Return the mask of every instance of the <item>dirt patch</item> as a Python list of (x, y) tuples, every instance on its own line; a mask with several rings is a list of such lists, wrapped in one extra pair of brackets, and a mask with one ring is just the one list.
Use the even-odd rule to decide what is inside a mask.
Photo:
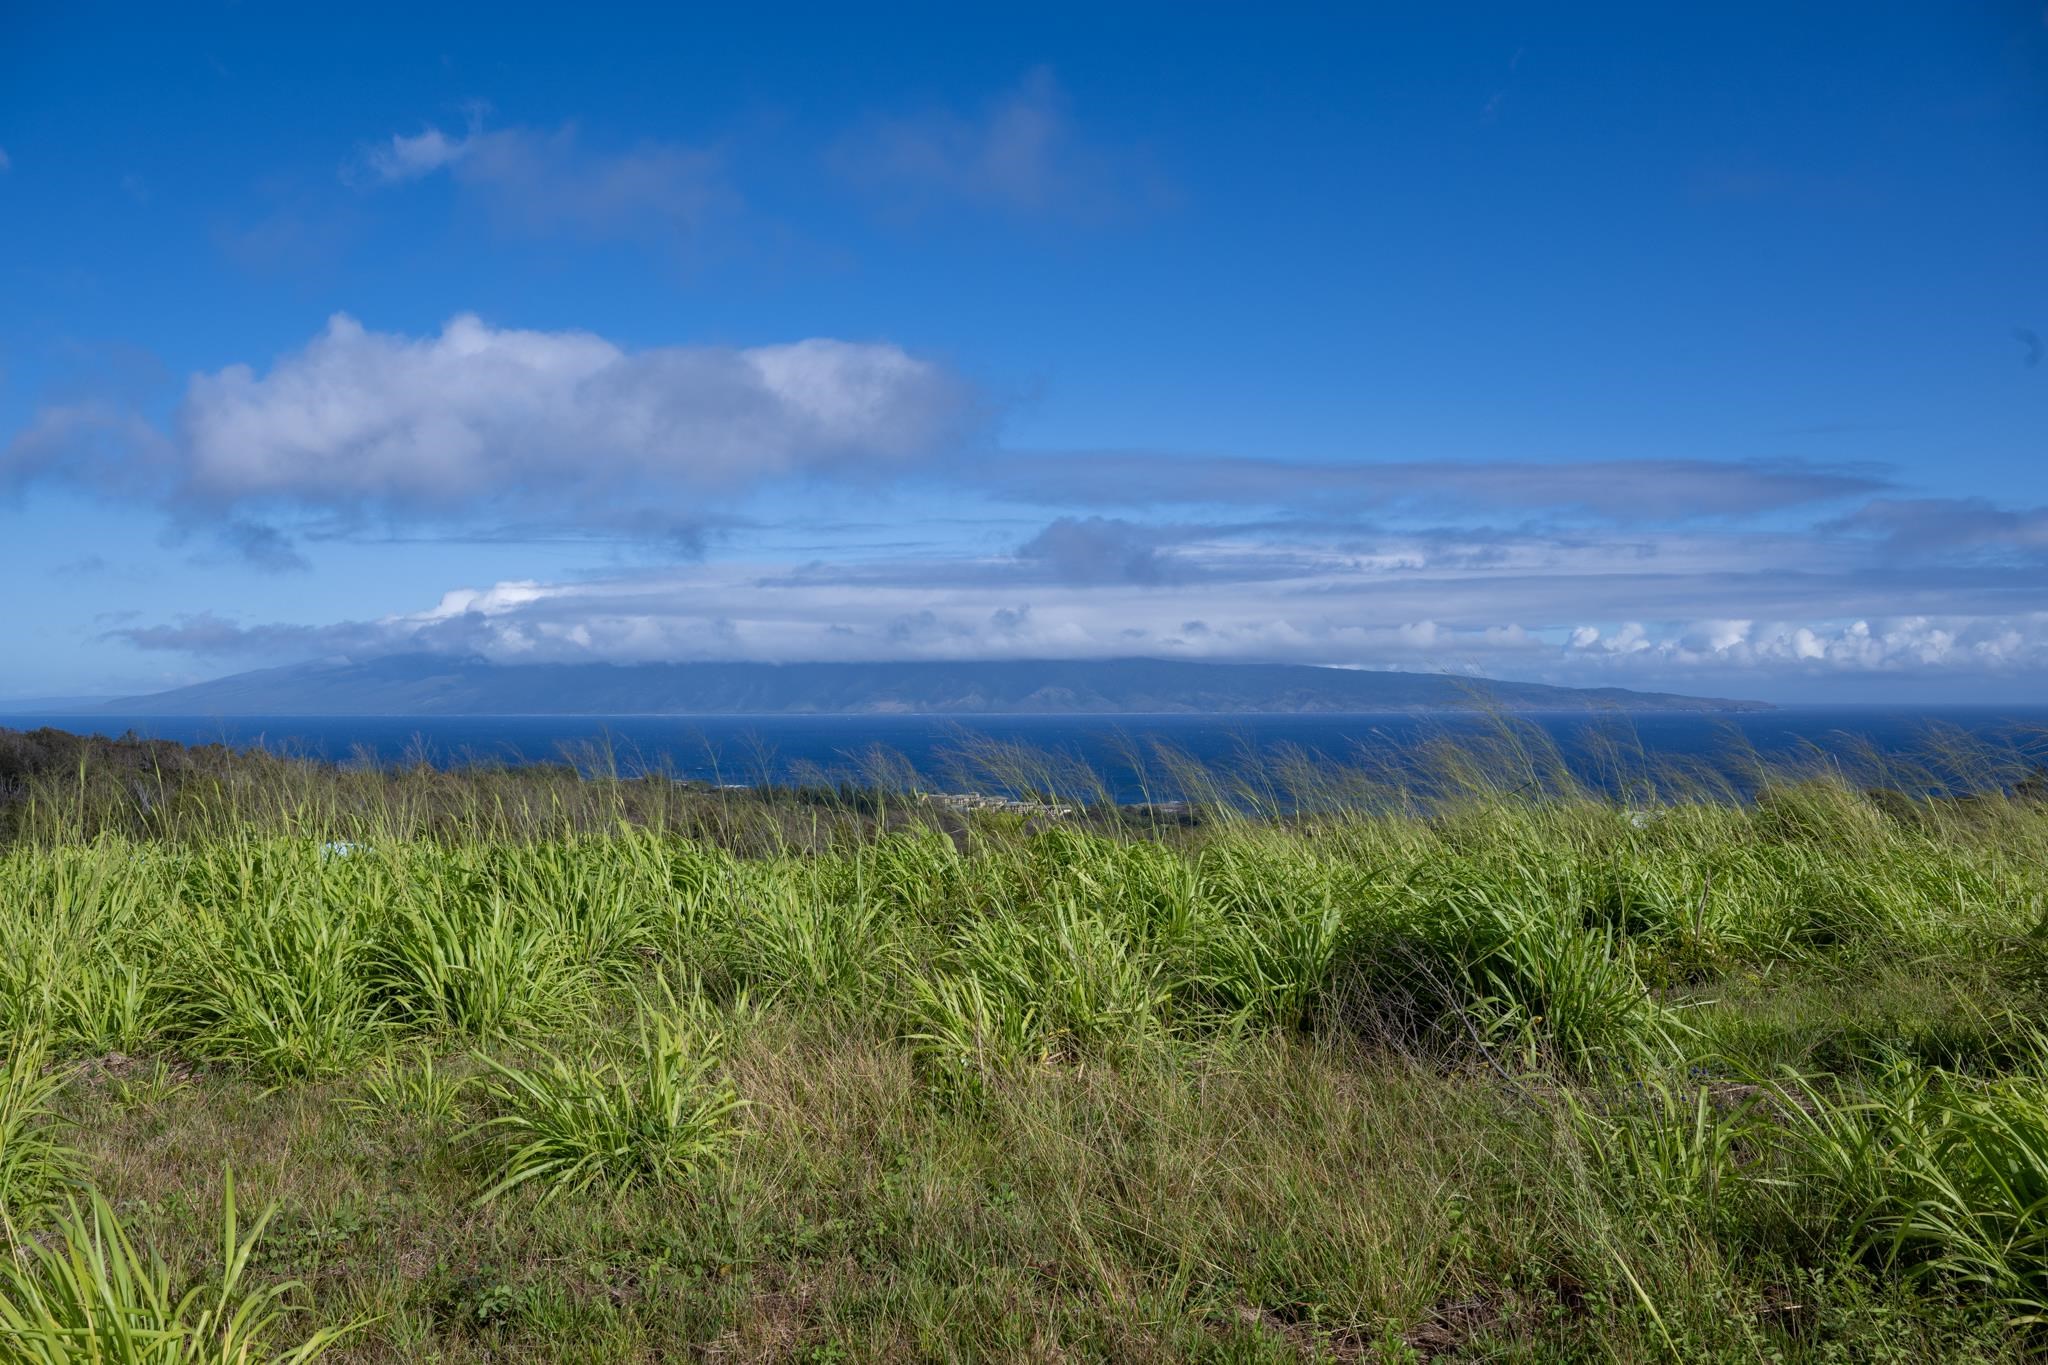
[(182, 1085), (199, 1079), (204, 1073), (199, 1065), (183, 1058), (165, 1055), (136, 1056), (117, 1051), (111, 1051), (81, 1064), (76, 1074), (86, 1085), (99, 1087), (142, 1081), (158, 1082), (165, 1085)]
[(1432, 1308), (1429, 1317), (1402, 1334), (1405, 1344), (1426, 1360), (1453, 1359), (1469, 1344), (1496, 1324), (1500, 1318), (1500, 1307), (1490, 1296), (1480, 1295), (1468, 1298), (1439, 1300)]
[(1363, 1331), (1354, 1327), (1320, 1328), (1282, 1313), (1245, 1304), (1237, 1310), (1238, 1319), (1248, 1326), (1261, 1328), (1286, 1340), (1301, 1360), (1348, 1362), (1375, 1359), (1373, 1340)]

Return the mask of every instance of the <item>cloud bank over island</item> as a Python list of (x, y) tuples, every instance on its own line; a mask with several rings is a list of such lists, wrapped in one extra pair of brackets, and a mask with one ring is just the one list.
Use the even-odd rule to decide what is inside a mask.
[[(166, 418), (91, 404), (49, 407), (6, 447), (0, 473), (17, 490), (55, 483), (92, 497), (156, 508), (172, 529), (200, 527), (256, 569), (293, 569), (325, 542), (405, 532), (423, 538), (576, 536), (641, 547), (642, 565), (446, 588), (435, 602), (365, 619), (246, 621), (215, 611), (122, 625), (102, 637), (213, 666), (428, 649), (508, 661), (813, 660), (1161, 657), (1441, 669), (1573, 683), (1731, 687), (1859, 677), (2048, 677), (2048, 510), (1924, 495), (1881, 464), (1685, 458), (1307, 461), (1196, 453), (1006, 449), (999, 410), (955, 369), (889, 341), (810, 338), (751, 346), (626, 346), (586, 331), (506, 328), (462, 313), (428, 336), (374, 330), (344, 314), (269, 365), (238, 364), (192, 375)], [(761, 546), (817, 525), (828, 551), (799, 560), (762, 556)], [(873, 518), (866, 536), (833, 531), (820, 511), (853, 500)], [(458, 153), (399, 144), (399, 171), (421, 174)], [(923, 515), (935, 503), (953, 511), (946, 530)]]
[[(116, 629), (114, 636), (145, 650), (181, 652), (223, 665), (424, 650), (507, 661), (820, 660), (1155, 657), (1302, 662), (1468, 672), (1576, 684), (1691, 684), (1780, 691), (1788, 682), (1876, 677), (2020, 678), (2048, 672), (2048, 614), (2019, 582), (1976, 575), (1949, 588), (1905, 585), (1869, 557), (1823, 547), (1794, 572), (1756, 570), (1743, 537), (1513, 538), (1388, 537), (1353, 546), (1116, 535), (1106, 551), (1065, 546), (1072, 522), (997, 555), (835, 564), (700, 563), (564, 582), (511, 581), (449, 591), (422, 609), (359, 622), (242, 624), (211, 615)], [(1914, 598), (1931, 609), (1902, 615), (1892, 604)]]

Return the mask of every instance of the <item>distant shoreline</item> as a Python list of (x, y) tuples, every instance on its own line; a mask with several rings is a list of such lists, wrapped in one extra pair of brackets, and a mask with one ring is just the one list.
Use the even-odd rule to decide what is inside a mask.
[[(1847, 706), (1784, 707), (1767, 703), (1739, 703), (1722, 707), (1620, 706), (1416, 706), (1362, 710), (1284, 709), (1215, 711), (1189, 710), (1153, 711), (946, 711), (938, 710), (690, 712), (650, 711), (459, 711), (133, 712), (111, 709), (72, 711), (10, 710), (0, 703), (0, 720), (20, 718), (202, 721), (323, 720), (523, 721), (692, 720), (731, 722), (755, 720), (939, 721), (950, 720), (998, 721), (1167, 720), (1214, 721), (1291, 718), (1342, 720), (1354, 718), (1485, 717), (1493, 714), (1572, 717), (1752, 715), (1783, 711), (1829, 711), (1855, 709)], [(1873, 711), (1912, 709), (1869, 704)]]
[(0, 742), (40, 731), (110, 748), (126, 744), (256, 753), (344, 768), (428, 766), (446, 771), (551, 768), (724, 785), (914, 787), (996, 797), (1018, 794), (1021, 769), (1102, 791), (1119, 804), (1154, 801), (1176, 785), (1179, 770), (1200, 770), (1230, 781), (1261, 772), (1320, 770), (1384, 776), (1426, 766), (1445, 748), (1558, 769), (1605, 791), (1633, 783), (1662, 784), (1681, 770), (1736, 788), (1749, 787), (1759, 766), (1781, 770), (1825, 765), (1868, 774), (1867, 786), (1935, 787), (1950, 765), (1948, 731), (1965, 738), (1964, 748), (2013, 777), (2035, 771), (2048, 753), (2048, 706), (1932, 709), (1793, 707), (1764, 712), (1525, 710), (1511, 712), (1382, 710), (1341, 713), (1123, 713), (971, 715), (814, 715), (536, 714), (485, 716), (233, 715), (216, 717), (0, 714)]

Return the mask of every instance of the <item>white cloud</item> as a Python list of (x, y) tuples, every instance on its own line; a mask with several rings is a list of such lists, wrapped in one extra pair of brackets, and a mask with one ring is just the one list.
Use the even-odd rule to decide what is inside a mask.
[(852, 183), (882, 198), (892, 213), (918, 209), (945, 198), (1030, 216), (1096, 217), (1167, 197), (1163, 181), (1134, 151), (1102, 147), (1083, 137), (1070, 114), (1068, 98), (1050, 68), (1039, 66), (1026, 72), (1018, 85), (969, 115), (945, 108), (872, 119), (835, 143), (827, 159), (833, 168)]
[(598, 489), (623, 483), (721, 491), (775, 476), (870, 462), (896, 465), (932, 451), (960, 415), (963, 394), (950, 375), (892, 345), (819, 339), (750, 348), (676, 347), (630, 352), (591, 333), (499, 329), (464, 314), (427, 339), (371, 331), (338, 314), (320, 336), (261, 375), (243, 364), (193, 378), (181, 416), (184, 492), (217, 502), (272, 498), (318, 505), (373, 502), (462, 508), (499, 495)]
[[(989, 517), (980, 532), (877, 524), (870, 547), (810, 544), (811, 528), (780, 527), (798, 545), (750, 550), (758, 560), (577, 582), (512, 581), (449, 593), (436, 604), (371, 620), (242, 628), (210, 617), (126, 632), (135, 644), (243, 658), (420, 648), (534, 659), (847, 659), (1162, 655), (1441, 669), (1741, 693), (1762, 678), (2048, 676), (2048, 563), (2034, 552), (2037, 515), (1970, 501), (1878, 502), (1845, 517), (1828, 506), (1883, 486), (1870, 470), (1646, 461), (1574, 465), (1373, 466), (1198, 460), (1181, 476), (1148, 457), (1149, 487), (1245, 505), (1268, 475), (1286, 488), (1210, 520), (1165, 521), (1068, 514), (1020, 531), (974, 500), (1012, 491), (993, 461), (964, 460), (901, 491)], [(812, 339), (767, 346), (630, 348), (588, 332), (503, 329), (464, 314), (424, 337), (373, 331), (344, 316), (263, 370), (242, 364), (192, 378), (168, 430), (107, 402), (48, 408), (0, 453), (0, 488), (54, 482), (163, 506), (254, 562), (285, 569), (303, 561), (280, 525), (340, 534), (404, 521), (429, 531), (542, 526), (658, 537), (712, 521), (764, 481), (930, 474), (973, 415), (972, 394), (945, 368), (886, 343)], [(1111, 462), (1098, 480), (1076, 459), (1059, 468), (1086, 509), (1133, 471)], [(1532, 510), (1505, 530), (1476, 520), (1516, 505)], [(1662, 511), (1694, 504), (1698, 489), (1718, 496), (1709, 517)], [(1826, 507), (1830, 519), (1799, 528), (1787, 511)], [(1649, 505), (1642, 521), (1599, 492)], [(764, 494), (754, 510), (784, 506), (785, 488)]]
[(1625, 656), (1640, 653), (1653, 647), (1642, 624), (1635, 622), (1628, 622), (1605, 634), (1596, 626), (1580, 626), (1573, 629), (1567, 638), (1567, 649), (1584, 653), (1595, 653), (1606, 656)]
[[(1152, 655), (1438, 669), (1643, 687), (1708, 686), (1736, 694), (1762, 681), (1845, 676), (2031, 676), (2048, 670), (2048, 612), (1998, 610), (1990, 604), (2029, 593), (2023, 571), (2007, 583), (1979, 578), (1919, 594), (1939, 611), (1885, 616), (1899, 589), (1841, 548), (1800, 536), (1666, 535), (1646, 558), (1636, 537), (1516, 535), (1473, 546), (1453, 536), (1390, 535), (1365, 546), (1280, 542), (1212, 527), (1145, 528), (1105, 522), (1089, 526), (1076, 566), (1049, 562), (1043, 536), (1008, 554), (942, 554), (847, 564), (714, 563), (608, 579), (558, 583), (516, 581), (448, 594), (427, 610), (335, 627), (316, 638), (335, 650), (442, 649), (508, 659), (876, 659)], [(250, 635), (248, 649), (307, 652), (309, 640), (291, 633)], [(1122, 556), (1134, 546), (1160, 556), (1142, 572), (1130, 572)]]
[(360, 169), (375, 179), (384, 182), (403, 182), (420, 178), (459, 160), (471, 150), (477, 131), (461, 137), (451, 137), (439, 128), (429, 127), (414, 135), (395, 134), (384, 144), (368, 147), (360, 157)]
[(1090, 452), (1044, 451), (988, 472), (995, 489), (1017, 501), (1049, 506), (1120, 508), (1199, 504), (1235, 508), (1275, 507), (1313, 511), (1370, 508), (1436, 513), (1468, 509), (1553, 510), (1630, 523), (1744, 518), (1775, 509), (1826, 504), (1877, 493), (1890, 486), (1885, 471), (1867, 465), (1821, 466), (1797, 462), (1643, 458), (1600, 460), (1375, 460), (1295, 461), (1226, 456), (1107, 450)]
[(0, 148), (0, 173), (4, 173), (11, 170), (12, 164), (11, 158), (4, 148)]
[(156, 499), (188, 519), (257, 516), (475, 520), (495, 515), (559, 526), (670, 532), (698, 521), (721, 500), (760, 482), (796, 475), (862, 475), (908, 466), (947, 447), (970, 414), (971, 396), (951, 372), (889, 344), (816, 338), (756, 347), (666, 347), (632, 351), (591, 333), (505, 329), (464, 314), (426, 338), (372, 331), (339, 314), (311, 342), (260, 372), (244, 364), (193, 377), (168, 436), (119, 408), (85, 404), (47, 409), (0, 454), (0, 483), (66, 482), (113, 496)]
[(341, 168), (344, 181), (363, 187), (403, 185), (444, 171), (461, 186), (482, 196), (506, 226), (541, 234), (563, 231), (594, 238), (653, 234), (674, 237), (700, 228), (715, 214), (736, 204), (738, 198), (724, 179), (722, 158), (716, 151), (651, 140), (624, 149), (598, 150), (586, 147), (573, 123), (550, 132), (520, 127), (485, 129), (478, 111), (460, 135), (431, 126), (365, 146)]
[[(574, 582), (512, 581), (450, 592), (426, 609), (322, 628), (263, 627), (227, 636), (212, 618), (119, 632), (136, 644), (243, 659), (426, 649), (511, 661), (838, 660), (1152, 656), (1229, 660), (1275, 660), (1465, 672), (1553, 681), (1742, 694), (1756, 687), (1856, 676), (1933, 678), (2030, 677), (2048, 672), (2048, 612), (1787, 620), (1714, 618), (1577, 623), (1533, 598), (1502, 600), (1479, 583), (1469, 592), (1409, 592), (1390, 582), (1402, 574), (1309, 572), (1294, 582), (1204, 583), (1006, 581), (980, 573), (1001, 561), (928, 566), (922, 578), (729, 563)], [(1525, 611), (1524, 620), (1478, 617), (1478, 610)], [(1648, 600), (1640, 582), (1614, 595)], [(1422, 614), (1431, 601), (1445, 614)]]
[(530, 480), (584, 483), (624, 474), (719, 488), (854, 460), (902, 461), (930, 451), (958, 413), (959, 387), (938, 368), (891, 345), (819, 339), (751, 348), (673, 347), (630, 353), (592, 334), (494, 329), (469, 314), (452, 319), (437, 337), (417, 340), (368, 330), (339, 314), (318, 339), (259, 378), (243, 366), (194, 379), (185, 410), (195, 486), (225, 495), (282, 492), (315, 498), (361, 494), (469, 498)]
[(1811, 623), (1708, 620), (1685, 625), (1657, 638), (1637, 627), (1627, 628), (1628, 644), (1619, 648), (1613, 638), (1584, 639), (1574, 631), (1567, 652), (1586, 654), (1644, 653), (1652, 665), (1687, 670), (1795, 671), (1807, 675), (1922, 672), (1994, 673), (2048, 669), (2048, 611), (2008, 617), (1946, 617), (1910, 616)]

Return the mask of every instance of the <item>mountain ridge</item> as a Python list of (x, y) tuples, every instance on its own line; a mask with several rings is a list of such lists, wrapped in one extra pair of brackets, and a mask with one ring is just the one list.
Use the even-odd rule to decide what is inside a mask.
[(1771, 710), (1768, 703), (1613, 688), (1580, 688), (1438, 674), (1333, 668), (1314, 665), (1204, 662), (1152, 659), (848, 663), (499, 664), (479, 659), (407, 653), (362, 660), (332, 659), (246, 672), (159, 693), (114, 699), (97, 708), (100, 713), (146, 715), (480, 715), (1297, 714), (1424, 710), (1600, 710), (1733, 712)]

